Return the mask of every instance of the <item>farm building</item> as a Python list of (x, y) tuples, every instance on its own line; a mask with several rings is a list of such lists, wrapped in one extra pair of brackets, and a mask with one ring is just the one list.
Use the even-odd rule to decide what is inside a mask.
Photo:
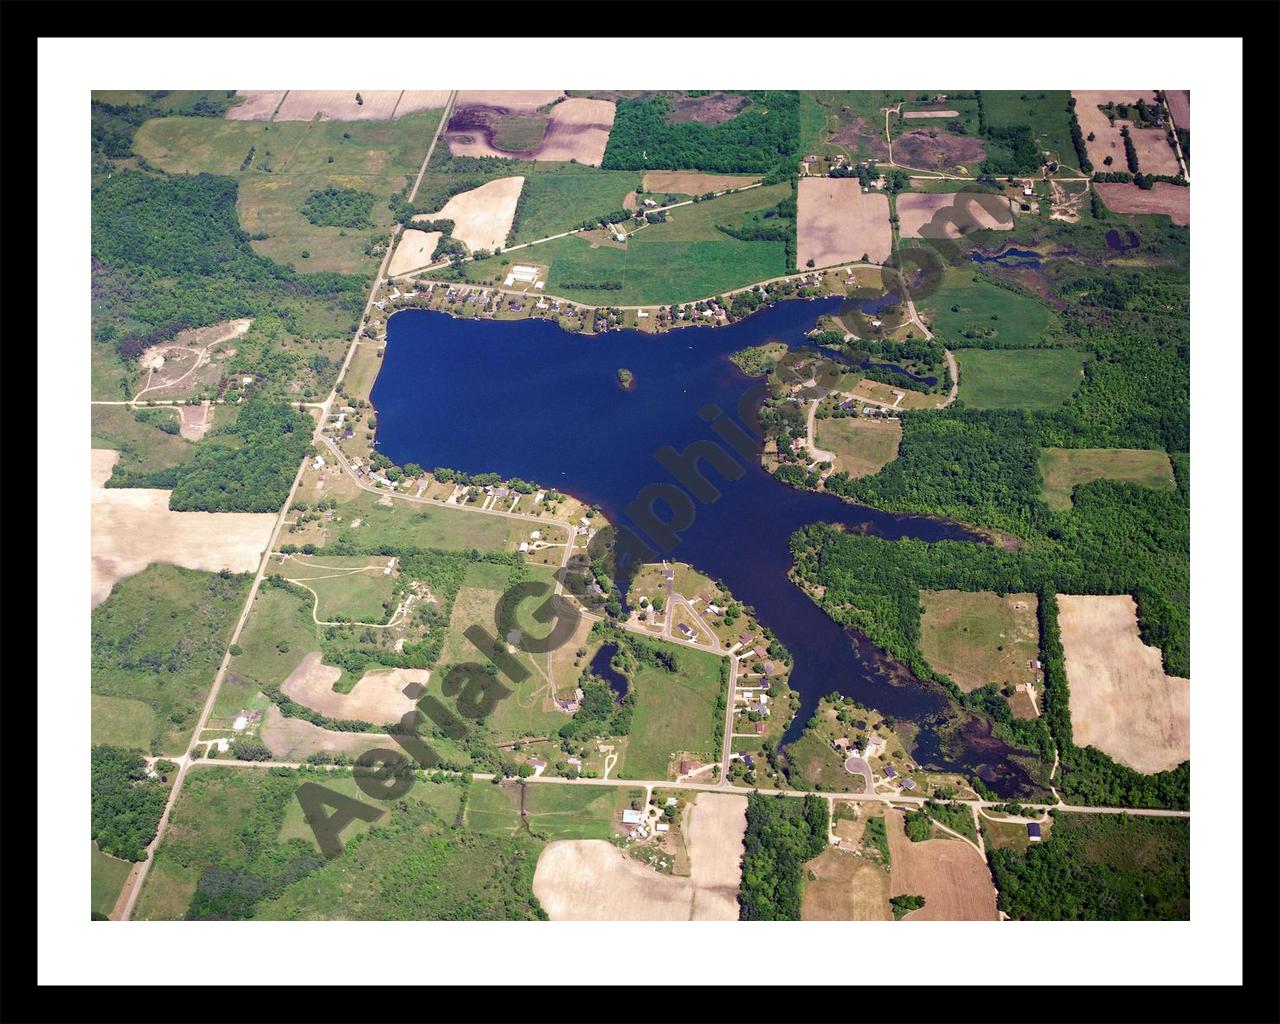
[(637, 825), (642, 823), (645, 819), (644, 811), (627, 809), (623, 811), (622, 818), (624, 824), (628, 824)]
[(1027, 824), (1027, 832), (1029, 841), (1034, 842), (1038, 842), (1042, 839), (1040, 823), (1032, 822)]

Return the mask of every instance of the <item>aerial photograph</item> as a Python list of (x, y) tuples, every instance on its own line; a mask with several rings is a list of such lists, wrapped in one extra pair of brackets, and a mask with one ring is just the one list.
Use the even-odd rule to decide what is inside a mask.
[(91, 96), (91, 909), (92, 920), (1187, 921), (1190, 914), (1190, 91), (1153, 88), (804, 90), (95, 90)]

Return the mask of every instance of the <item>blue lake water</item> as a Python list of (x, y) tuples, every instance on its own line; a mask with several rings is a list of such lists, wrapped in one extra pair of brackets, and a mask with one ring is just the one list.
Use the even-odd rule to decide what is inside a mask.
[[(394, 461), (519, 477), (568, 492), (603, 509), (610, 522), (633, 527), (635, 518), (623, 510), (649, 485), (675, 482), (654, 454), (667, 444), (682, 453), (693, 442), (719, 442), (700, 412), (709, 402), (733, 415), (752, 382), (727, 357), (743, 347), (778, 340), (800, 347), (820, 315), (837, 312), (839, 299), (781, 302), (727, 328), (691, 327), (656, 335), (631, 330), (588, 336), (569, 333), (546, 321), (462, 320), (437, 311), (407, 310), (391, 317), (383, 366), (371, 395), (378, 421), (377, 448)], [(979, 540), (960, 525), (853, 506), (832, 495), (797, 490), (779, 483), (758, 464), (758, 444), (750, 457), (734, 456), (742, 476), (728, 480), (704, 462), (700, 466), (721, 496), (696, 503), (693, 520), (667, 555), (724, 581), (737, 598), (751, 605), (795, 657), (791, 683), (801, 696), (800, 709), (783, 742), (796, 740), (821, 696), (836, 690), (898, 718), (922, 723), (916, 752), (923, 763), (982, 775), (996, 791), (1016, 791), (1026, 776), (1007, 760), (1007, 749), (990, 735), (966, 735), (964, 749), (944, 759), (932, 730), (949, 701), (939, 688), (921, 683), (863, 637), (836, 624), (789, 579), (791, 534), (801, 527), (821, 520), (889, 539)], [(622, 366), (634, 372), (635, 388), (623, 392), (615, 380)]]
[(617, 699), (625, 696), (628, 688), (628, 682), (627, 678), (614, 670), (610, 663), (613, 657), (618, 651), (618, 644), (603, 644), (593, 657), (589, 667), (590, 672), (607, 682)]

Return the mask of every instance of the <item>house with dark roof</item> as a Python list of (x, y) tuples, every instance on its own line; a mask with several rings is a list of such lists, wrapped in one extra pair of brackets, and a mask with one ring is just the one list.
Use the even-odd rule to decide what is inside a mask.
[(1042, 839), (1040, 823), (1035, 822), (1031, 822), (1027, 824), (1027, 831), (1029, 842), (1038, 842)]
[(884, 772), (886, 779), (894, 779), (897, 775), (896, 769), (891, 765), (885, 767)]

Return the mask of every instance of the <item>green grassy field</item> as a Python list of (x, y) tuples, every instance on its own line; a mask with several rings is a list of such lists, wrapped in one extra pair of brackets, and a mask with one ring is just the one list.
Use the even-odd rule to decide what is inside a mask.
[(939, 339), (951, 347), (963, 345), (966, 339), (982, 338), (997, 339), (1009, 345), (1036, 345), (1050, 327), (1056, 325), (1056, 315), (1043, 303), (986, 281), (979, 275), (966, 269), (948, 268), (938, 290), (927, 298), (915, 300), (930, 316), (930, 326)]
[(232, 657), (228, 671), (215, 703), (213, 717), (231, 716), (247, 706), (262, 685), (280, 685), (301, 662), (306, 654), (319, 648), (308, 600), (292, 591), (272, 586), (261, 586), (258, 592), (238, 642), (241, 653)]
[(320, 556), (293, 555), (288, 557), (276, 570), (280, 575), (313, 591), (317, 597), (316, 617), (323, 621), (342, 620), (356, 622), (385, 623), (394, 607), (393, 594), (396, 578), (383, 573), (389, 557), (345, 556), (324, 555)]
[(550, 164), (549, 170), (526, 173), (519, 220), (514, 233), (514, 243), (521, 243), (555, 234), (575, 227), (584, 220), (622, 209), (626, 195), (640, 185), (642, 174), (635, 171), (609, 171), (569, 164)]
[(521, 829), (521, 822), (518, 810), (520, 795), (518, 785), (506, 783), (477, 782), (470, 788), (465, 813), (465, 825), (468, 830), (480, 833), (511, 836)]
[(343, 381), (348, 396), (368, 400), (376, 378), (382, 366), (382, 358), (377, 354), (382, 346), (376, 343), (369, 342), (359, 344)]
[(1072, 489), (1077, 485), (1104, 478), (1133, 483), (1161, 490), (1173, 489), (1175, 483), (1168, 454), (1161, 450), (1131, 449), (1050, 449), (1041, 450), (1040, 463), (1046, 503), (1052, 508), (1062, 511), (1070, 509)]
[[(844, 153), (856, 162), (883, 154), (884, 118), (879, 109), (890, 106), (910, 95), (906, 90), (888, 91), (817, 91), (803, 90), (800, 99), (801, 150), (804, 155), (814, 153), (823, 156)], [(865, 139), (827, 142), (828, 135), (849, 127), (854, 118), (862, 118), (861, 133), (880, 139), (880, 147), (869, 145)]]
[(679, 667), (675, 673), (670, 673), (642, 663), (629, 682), (636, 699), (627, 748), (614, 774), (617, 778), (663, 779), (668, 777), (668, 763), (681, 751), (701, 755), (702, 759), (715, 756), (712, 743), (717, 717), (715, 703), (720, 690), (720, 658), (713, 654), (653, 641), (676, 655)]
[(128, 749), (146, 751), (150, 750), (155, 732), (155, 713), (150, 705), (142, 701), (124, 697), (102, 695), (95, 693), (92, 697), (91, 713), (92, 729), (95, 737), (109, 737), (105, 742)]
[(91, 841), (91, 890), (92, 910), (103, 915), (109, 915), (113, 908), (132, 866), (130, 862), (113, 857), (100, 851), (96, 843)]
[(1027, 662), (1038, 658), (1039, 643), (1035, 594), (1011, 594), (1004, 598), (991, 592), (921, 591), (920, 650), (932, 669), (947, 675), (966, 692), (991, 682), (1000, 686), (1036, 681), (1036, 673), (1027, 667)]
[(1077, 158), (1070, 134), (1067, 105), (1070, 94), (1067, 90), (1029, 90), (1025, 92), (1010, 90), (984, 90), (982, 95), (986, 118), (989, 125), (996, 128), (1027, 123), (1034, 132), (1039, 148), (1050, 153), (1051, 157), (1059, 162), (1063, 175), (1078, 175)]
[(959, 398), (974, 408), (1011, 408), (1037, 411), (1056, 409), (1072, 395), (1081, 382), (1084, 355), (1076, 349), (998, 350), (965, 349), (956, 352), (960, 373)]
[(533, 832), (549, 841), (565, 839), (609, 839), (619, 831), (615, 826), (623, 806), (627, 806), (628, 791), (621, 787), (603, 786), (542, 784), (535, 782), (525, 786), (524, 803), (529, 827)]
[[(339, 505), (334, 514), (342, 518), (339, 540), (376, 548), (386, 545), (392, 548), (427, 547), (454, 550), (477, 549), (483, 551), (511, 550), (527, 526), (521, 521), (443, 506), (399, 501), (386, 506), (377, 495), (363, 491), (354, 498)], [(362, 521), (360, 527), (351, 526), (355, 518)]]
[[(452, 824), (461, 806), (464, 788), (457, 785), (416, 781), (411, 792), (412, 798), (427, 805), (446, 823)], [(300, 839), (310, 844), (319, 852), (319, 846), (314, 832), (307, 822), (300, 802), (294, 799), (286, 804), (282, 821), (276, 840), (282, 844), (294, 839)], [(359, 787), (353, 775), (336, 774), (319, 780), (325, 788), (363, 802), (373, 802)], [(342, 842), (348, 843), (357, 835), (363, 834), (376, 825), (385, 823), (385, 818), (373, 823), (356, 818), (341, 833)]]
[[(207, 172), (235, 176), (241, 181), (238, 206), (242, 227), (251, 234), (267, 233), (268, 238), (252, 242), (256, 251), (300, 271), (373, 274), (379, 259), (363, 254), (371, 234), (383, 234), (392, 221), (385, 199), (415, 178), (442, 111), (421, 111), (393, 121), (343, 122), (334, 121), (261, 123), (198, 117), (168, 117), (149, 120), (136, 131), (135, 151), (153, 165), (171, 173)], [(366, 229), (313, 226), (300, 211), (309, 194), (331, 186), (359, 190), (379, 196), (372, 210), (373, 225)], [(252, 146), (254, 154), (249, 166), (243, 166)]]
[(158, 408), (140, 411), (147, 415), (154, 415), (157, 419), (154, 423), (138, 422), (135, 410), (122, 406), (93, 406), (91, 412), (91, 447), (120, 451), (119, 467), (144, 472), (165, 468), (186, 462), (193, 458), (197, 449), (196, 444), (177, 435), (168, 433), (155, 424), (166, 420), (177, 425), (180, 414), (177, 409)]
[[(153, 753), (176, 755), (184, 752), (250, 584), (249, 575), (221, 576), (155, 563), (137, 575), (119, 581), (108, 598), (92, 612), (92, 690), (96, 695), (140, 701), (150, 708), (154, 717), (148, 750)], [(140, 727), (131, 721), (117, 702), (94, 707), (93, 742), (135, 747)]]
[(836, 456), (835, 470), (847, 472), (855, 478), (876, 473), (897, 457), (902, 433), (900, 421), (887, 421), (851, 416), (815, 421), (815, 439), (819, 448), (830, 451)]

